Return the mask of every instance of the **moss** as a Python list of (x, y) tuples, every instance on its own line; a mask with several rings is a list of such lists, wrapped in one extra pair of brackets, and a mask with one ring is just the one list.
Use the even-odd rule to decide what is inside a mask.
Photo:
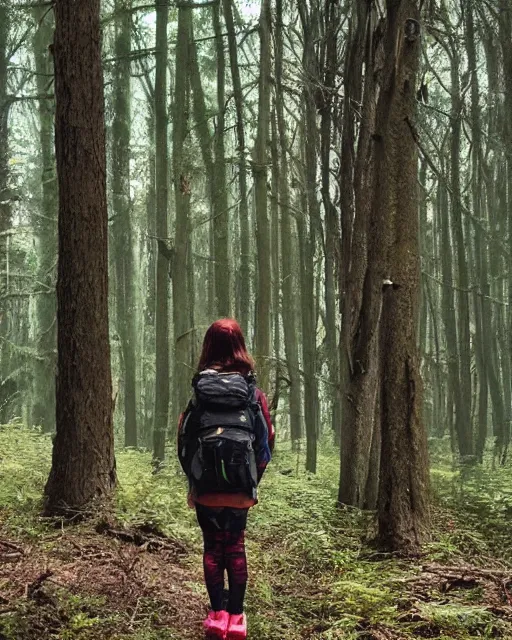
[[(503, 469), (464, 478), (464, 492), (458, 470), (448, 469), (445, 458), (435, 461), (433, 474), (436, 497), (434, 512), (434, 535), (421, 562), (400, 560), (374, 552), (366, 543), (374, 531), (373, 515), (352, 509), (336, 507), (338, 457), (330, 447), (321, 447), (317, 476), (303, 472), (304, 457), (280, 447), (261, 485), (260, 504), (251, 510), (247, 536), (250, 573), (247, 607), (251, 635), (259, 640), (295, 640), (300, 638), (349, 639), (434, 637), (439, 638), (512, 637), (512, 624), (501, 615), (486, 585), (443, 593), (435, 580), (425, 578), (420, 565), (431, 562), (488, 564), (492, 552), (503, 559), (512, 545), (503, 545), (507, 532), (492, 524), (500, 516), (512, 478), (512, 469)], [(131, 450), (117, 451), (119, 486), (116, 498), (116, 515), (121, 527), (148, 525), (185, 544), (189, 555), (165, 562), (179, 562), (180, 575), (185, 575), (181, 588), (184, 615), (194, 616), (199, 629), (201, 612), (196, 608), (187, 615), (188, 599), (206, 603), (206, 593), (201, 580), (201, 539), (194, 512), (186, 506), (186, 481), (172, 459), (156, 476), (152, 471), (150, 452)], [(84, 593), (53, 592), (54, 604), (42, 606), (21, 598), (14, 603), (14, 610), (0, 617), (0, 639), (46, 638), (37, 631), (42, 620), (54, 638), (85, 640), (108, 637), (114, 640), (185, 640), (183, 630), (161, 622), (162, 603), (150, 594), (140, 601), (138, 617), (128, 603), (93, 600)], [(38, 431), (18, 426), (0, 427), (0, 449), (3, 459), (0, 468), (0, 529), (15, 539), (28, 540), (44, 554), (59, 546), (55, 531), (38, 518), (39, 501), (51, 460), (51, 440)], [(80, 525), (75, 534), (88, 536), (87, 525)], [(495, 505), (496, 496), (506, 496)]]

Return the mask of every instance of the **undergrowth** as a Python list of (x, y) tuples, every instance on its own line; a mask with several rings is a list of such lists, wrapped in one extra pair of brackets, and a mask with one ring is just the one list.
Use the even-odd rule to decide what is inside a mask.
[[(448, 598), (434, 583), (415, 592), (416, 581), (421, 581), (421, 565), (432, 563), (456, 564), (466, 561), (483, 567), (492, 559), (506, 568), (512, 548), (511, 528), (503, 525), (512, 512), (512, 470), (508, 468), (491, 469), (487, 466), (466, 469), (454, 468), (444, 451), (436, 453), (432, 474), (435, 497), (433, 538), (423, 559), (407, 561), (380, 554), (366, 543), (374, 533), (373, 516), (354, 509), (336, 507), (338, 458), (327, 445), (321, 452), (316, 476), (304, 472), (302, 456), (279, 446), (260, 489), (260, 504), (251, 510), (247, 536), (250, 572), (247, 607), (251, 637), (261, 640), (295, 640), (300, 638), (351, 639), (434, 637), (439, 638), (512, 638), (512, 621), (490, 607), (483, 589), (461, 589)], [(201, 561), (201, 538), (194, 514), (186, 505), (186, 482), (173, 459), (157, 474), (152, 473), (150, 453), (136, 450), (117, 451), (119, 486), (115, 502), (116, 518), (120, 527), (148, 526), (185, 545), (189, 553), (178, 561), (190, 573), (189, 592), (202, 595), (206, 606), (206, 591), (198, 578)], [(41, 497), (51, 461), (51, 438), (18, 424), (0, 427), (0, 539), (30, 540), (32, 544), (43, 544), (55, 529), (39, 517)], [(87, 640), (100, 638), (148, 640), (182, 639), (179, 629), (159, 629), (152, 602), (143, 603), (148, 615), (135, 624), (131, 612), (109, 609), (108, 602), (87, 594), (58, 591), (52, 593), (54, 609), (59, 611), (60, 627), (49, 631), (54, 635), (26, 634), (26, 626), (32, 624), (38, 604), (23, 598), (3, 614), (0, 607), (0, 640), (17, 640), (31, 637)]]

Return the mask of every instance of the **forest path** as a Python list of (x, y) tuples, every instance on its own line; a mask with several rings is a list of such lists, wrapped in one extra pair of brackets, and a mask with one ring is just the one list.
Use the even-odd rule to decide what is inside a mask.
[[(92, 639), (96, 640), (117, 639), (185, 640), (202, 638), (201, 625), (206, 609), (206, 598), (201, 583), (201, 568), (196, 552), (185, 543), (173, 541), (149, 530), (114, 529), (104, 524), (98, 526), (82, 525), (50, 532), (36, 541), (7, 539), (0, 525), (0, 640)], [(500, 626), (503, 622), (512, 632), (512, 571), (496, 560), (492, 569), (484, 569), (466, 564), (447, 565), (434, 562), (424, 564), (421, 570), (395, 577), (401, 582), (401, 601), (398, 605), (398, 627), (403, 623), (404, 633), (379, 623), (369, 610), (367, 622), (362, 621), (357, 637), (366, 640), (402, 640), (414, 628), (416, 637), (435, 638), (512, 637)], [(451, 635), (445, 619), (459, 607), (458, 615), (474, 616), (474, 633), (464, 635), (454, 626)], [(296, 638), (353, 638), (353, 634), (325, 634), (321, 619), (317, 619)], [(15, 611), (17, 622), (12, 636), (2, 630), (1, 618)], [(313, 581), (302, 597), (305, 602), (314, 600), (322, 586)], [(379, 601), (383, 619), (389, 614), (390, 603)], [(462, 602), (468, 593), (472, 595), (473, 606), (463, 610)], [(327, 591), (324, 595), (326, 615), (331, 604)], [(386, 592), (389, 587), (383, 578), (382, 591)], [(430, 609), (436, 613), (429, 618), (425, 613)], [(262, 615), (274, 615), (271, 610)], [(417, 565), (412, 560), (410, 569)]]

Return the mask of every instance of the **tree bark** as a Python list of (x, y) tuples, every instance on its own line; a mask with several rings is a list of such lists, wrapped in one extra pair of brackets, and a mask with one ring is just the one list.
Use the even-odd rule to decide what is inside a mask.
[(121, 376), (124, 381), (123, 389), (124, 411), (124, 441), (126, 447), (136, 447), (138, 439), (137, 425), (136, 354), (136, 322), (134, 282), (134, 258), (133, 254), (132, 209), (130, 189), (131, 79), (130, 75), (131, 67), (130, 61), (132, 24), (131, 15), (131, 0), (116, 0), (115, 8), (116, 16), (115, 63), (113, 84), (114, 100), (114, 115), (112, 127), (112, 185), (114, 225), (113, 230), (116, 276), (116, 324), (120, 345)]
[(281, 260), (282, 277), (281, 279), (283, 323), (285, 352), (290, 383), (289, 407), (291, 440), (294, 447), (302, 436), (303, 431), (302, 420), (302, 404), (301, 383), (299, 367), (298, 331), (297, 323), (298, 307), (296, 300), (297, 283), (294, 277), (293, 245), (296, 241), (296, 233), (293, 229), (290, 205), (289, 178), (289, 154), (284, 111), (283, 68), (283, 33), (284, 29), (282, 0), (276, 0), (276, 41), (275, 64), (276, 86), (276, 111), (280, 153), (279, 190), (280, 216)]
[[(168, 151), (167, 84), (167, 31), (169, 4), (168, 0), (160, 0), (157, 4), (155, 92), (155, 104), (154, 108), (155, 118), (156, 162), (155, 171), (156, 193), (156, 236), (165, 243), (168, 237)], [(153, 439), (153, 457), (156, 462), (163, 460), (165, 455), (165, 441), (168, 425), (169, 401), (169, 303), (168, 299), (169, 293), (168, 261), (159, 243), (156, 270), (156, 303), (155, 326), (156, 359), (154, 424)]]
[[(508, 281), (507, 288), (508, 304), (507, 333), (508, 340), (506, 357), (507, 363), (507, 375), (512, 369), (512, 260), (512, 124), (509, 119), (512, 107), (512, 64), (512, 49), (511, 45), (512, 31), (512, 0), (500, 0), (499, 25), (499, 30), (503, 61), (503, 74), (505, 89), (505, 106), (504, 127), (505, 153), (507, 164), (507, 201), (506, 208), (509, 245), (509, 255), (507, 267), (508, 271)], [(505, 386), (505, 398), (508, 409), (500, 435), (496, 442), (496, 453), (503, 465), (506, 461), (511, 435), (512, 409), (509, 401), (512, 395), (510, 374), (502, 379)]]
[[(417, 552), (426, 537), (429, 524), (428, 499), (428, 461), (426, 433), (421, 418), (421, 385), (417, 339), (420, 278), (416, 144), (412, 132), (415, 109), (415, 92), (421, 40), (418, 4), (415, 0), (388, 0), (383, 79), (378, 105), (374, 143), (376, 182), (372, 206), (371, 244), (382, 241), (385, 249), (382, 266), (386, 270), (374, 273), (377, 280), (373, 286), (383, 289), (381, 333), (383, 359), (381, 365), (381, 419), (382, 439), (379, 502), (379, 540), (385, 548), (404, 553)], [(390, 279), (394, 284), (382, 284), (383, 279)]]
[(271, 299), (271, 265), (270, 236), (267, 194), (268, 154), (270, 111), (271, 51), (271, 36), (272, 22), (270, 0), (262, 0), (259, 28), (260, 38), (260, 70), (257, 132), (253, 156), (253, 170), (256, 216), (257, 278), (255, 352), (259, 383), (264, 391), (268, 391), (269, 381), (269, 360), (271, 353), (270, 311)]
[(224, 15), (228, 37), (228, 43), (231, 73), (236, 114), (236, 126), (238, 149), (238, 175), (240, 203), (239, 207), (240, 239), (240, 267), (237, 290), (238, 294), (238, 302), (237, 315), (244, 335), (248, 334), (249, 315), (251, 295), (251, 289), (249, 259), (250, 246), (249, 239), (249, 217), (245, 134), (242, 87), (238, 59), (238, 51), (233, 16), (233, 0), (223, 0)]
[(305, 2), (301, 0), (298, 6), (304, 41), (303, 64), (305, 79), (303, 90), (303, 113), (304, 125), (302, 131), (303, 158), (305, 177), (305, 195), (302, 215), (298, 221), (301, 255), (301, 303), (304, 380), (304, 413), (306, 429), (306, 470), (316, 474), (319, 428), (319, 406), (317, 374), (317, 340), (318, 298), (315, 294), (315, 283), (314, 260), (318, 232), (320, 227), (320, 207), (317, 197), (317, 189), (318, 149), (319, 145), (314, 92), (318, 81), (315, 45), (317, 16), (314, 9), (309, 13)]
[(188, 264), (191, 259), (190, 224), (190, 199), (191, 195), (189, 163), (185, 143), (188, 135), (189, 123), (188, 117), (190, 98), (190, 58), (192, 26), (192, 8), (181, 7), (178, 13), (178, 29), (176, 55), (176, 72), (174, 96), (173, 129), (173, 180), (176, 216), (175, 223), (175, 240), (172, 273), (174, 344), (175, 409), (173, 418), (177, 419), (179, 411), (184, 410), (188, 401), (191, 375), (191, 342), (193, 337), (190, 324), (191, 295)]
[(106, 171), (103, 80), (101, 57), (100, 0), (82, 0), (79, 4), (65, 0), (56, 0), (54, 49), (56, 112), (55, 122), (57, 170), (59, 189), (59, 254), (57, 292), (58, 356), (56, 428), (51, 472), (45, 488), (45, 511), (49, 515), (87, 507), (94, 499), (108, 497), (116, 484), (112, 414), (112, 392), (108, 322), (108, 284)]
[(331, 422), (335, 443), (339, 446), (340, 442), (342, 414), (341, 409), (340, 368), (340, 356), (337, 320), (337, 288), (339, 268), (338, 259), (340, 236), (337, 211), (331, 197), (331, 144), (336, 92), (336, 84), (338, 25), (341, 19), (339, 4), (326, 2), (324, 10), (325, 42), (323, 57), (323, 76), (320, 108), (320, 122), (321, 191), (325, 220), (325, 261), (324, 277), (326, 349), (330, 383)]
[(271, 263), (272, 307), (273, 351), (275, 357), (274, 376), (274, 391), (271, 404), (274, 414), (272, 418), (275, 422), (275, 413), (278, 409), (279, 399), (279, 390), (282, 366), (281, 353), (281, 314), (280, 291), (280, 232), (278, 199), (279, 195), (279, 156), (278, 135), (275, 108), (273, 105), (271, 116), (271, 157), (272, 161), (271, 180), (270, 234), (271, 244)]
[[(47, 287), (48, 293), (36, 297), (38, 335), (36, 345), (38, 356), (34, 364), (34, 399), (32, 422), (41, 426), (46, 433), (55, 430), (55, 386), (56, 364), (56, 343), (57, 339), (55, 286), (56, 274), (55, 264), (57, 253), (57, 214), (58, 200), (54, 142), (54, 101), (42, 98), (38, 103), (39, 127), (39, 136), (42, 170), (42, 200), (41, 215), (35, 216), (34, 225), (38, 247), (38, 282)], [(48, 49), (53, 37), (53, 26), (46, 8), (34, 8), (34, 16), (39, 25), (33, 39), (33, 43), (37, 89), (39, 96), (47, 93), (52, 80), (52, 61)]]
[(0, 315), (0, 354), (2, 365), (0, 373), (0, 423), (7, 423), (11, 418), (11, 409), (12, 397), (16, 390), (16, 383), (10, 376), (10, 351), (7, 340), (10, 308), (7, 296), (10, 288), (8, 262), (10, 237), (7, 231), (12, 227), (11, 210), (11, 204), (8, 192), (9, 166), (9, 146), (8, 123), (10, 104), (7, 93), (8, 57), (8, 38), (10, 27), (10, 2), (0, 3), (0, 235), (0, 298), (2, 302), (2, 311)]
[(229, 224), (229, 213), (226, 183), (225, 134), (225, 66), (224, 43), (220, 20), (220, 0), (212, 6), (217, 66), (217, 103), (218, 115), (214, 140), (215, 158), (213, 178), (214, 184), (213, 195), (216, 202), (214, 220), (215, 289), (216, 313), (218, 317), (229, 317), (231, 313), (231, 288)]
[(450, 181), (452, 198), (451, 203), (452, 232), (457, 264), (458, 283), (457, 298), (457, 326), (459, 369), (459, 392), (460, 396), (456, 413), (456, 428), (460, 455), (464, 457), (473, 455), (474, 451), (471, 415), (471, 357), (469, 305), (469, 281), (462, 213), (460, 174), (460, 153), (462, 126), (462, 101), (460, 93), (459, 64), (459, 56), (455, 42), (452, 47), (451, 88), (452, 101), (451, 124), (452, 122)]
[[(354, 8), (354, 20), (350, 27), (350, 38), (345, 70), (345, 93), (346, 97), (343, 120), (341, 178), (342, 232), (342, 272), (341, 277), (342, 301), (342, 350), (343, 418), (341, 427), (340, 480), (338, 499), (340, 503), (363, 507), (370, 465), (371, 444), (373, 440), (378, 374), (378, 328), (382, 303), (380, 289), (372, 297), (367, 278), (368, 231), (373, 183), (373, 160), (370, 154), (370, 136), (374, 129), (377, 88), (375, 79), (378, 63), (376, 54), (382, 37), (381, 32), (372, 30), (372, 12), (370, 6), (357, 2)], [(360, 103), (362, 98), (362, 118), (356, 154), (355, 143), (355, 113), (351, 105)], [(366, 48), (366, 71), (363, 90), (362, 68)]]
[(155, 171), (156, 166), (155, 141), (155, 128), (154, 103), (150, 101), (147, 122), (148, 137), (147, 154), (148, 160), (147, 177), (148, 183), (146, 199), (147, 235), (145, 246), (147, 254), (147, 290), (145, 300), (143, 352), (142, 350), (143, 368), (142, 373), (143, 385), (142, 389), (144, 405), (144, 434), (143, 441), (147, 443), (151, 442), (154, 421), (153, 417), (155, 404), (155, 329), (156, 307), (156, 267), (158, 246), (156, 240), (156, 194)]
[[(492, 331), (490, 324), (491, 316), (487, 312), (484, 295), (488, 288), (488, 280), (487, 253), (485, 242), (479, 227), (475, 224), (475, 263), (476, 279), (479, 287), (474, 289), (473, 302), (475, 321), (475, 352), (479, 383), (477, 436), (475, 444), (475, 453), (479, 461), (482, 462), (487, 434), (488, 390), (487, 358), (485, 348), (485, 333)], [(465, 12), (465, 23), (468, 64), (471, 80), (471, 133), (472, 137), (471, 162), (472, 204), (473, 214), (479, 221), (482, 217), (483, 184), (481, 167), (482, 161), (482, 145), (480, 107), (479, 103), (480, 93), (477, 65), (477, 54), (475, 38), (474, 13), (474, 2), (470, 0)]]

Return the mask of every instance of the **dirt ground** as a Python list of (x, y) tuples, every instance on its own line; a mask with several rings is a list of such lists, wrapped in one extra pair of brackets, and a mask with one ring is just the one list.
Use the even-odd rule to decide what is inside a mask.
[[(124, 638), (178, 638), (183, 640), (202, 638), (201, 622), (206, 612), (206, 594), (202, 585), (201, 564), (198, 555), (181, 542), (176, 542), (148, 530), (120, 530), (105, 523), (95, 526), (83, 525), (55, 530), (34, 542), (21, 542), (0, 534), (0, 617), (16, 613), (21, 620), (17, 640), (40, 640), (77, 637), (69, 629), (90, 625), (91, 629), (78, 637), (95, 639)], [(421, 613), (420, 603), (435, 602), (437, 606), (455, 602), (469, 592), (478, 594), (478, 607), (484, 606), (494, 619), (512, 623), (512, 571), (496, 562), (490, 568), (484, 569), (469, 565), (425, 564), (416, 576), (407, 578), (404, 585), (406, 597), (400, 606), (400, 619), (407, 628), (414, 624), (416, 636), (425, 638), (446, 637), (445, 632)], [(393, 630), (376, 625), (360, 630), (365, 640), (398, 640), (405, 637)], [(492, 624), (487, 637), (507, 637), (497, 630), (493, 633)], [(0, 640), (12, 640), (0, 630)]]

